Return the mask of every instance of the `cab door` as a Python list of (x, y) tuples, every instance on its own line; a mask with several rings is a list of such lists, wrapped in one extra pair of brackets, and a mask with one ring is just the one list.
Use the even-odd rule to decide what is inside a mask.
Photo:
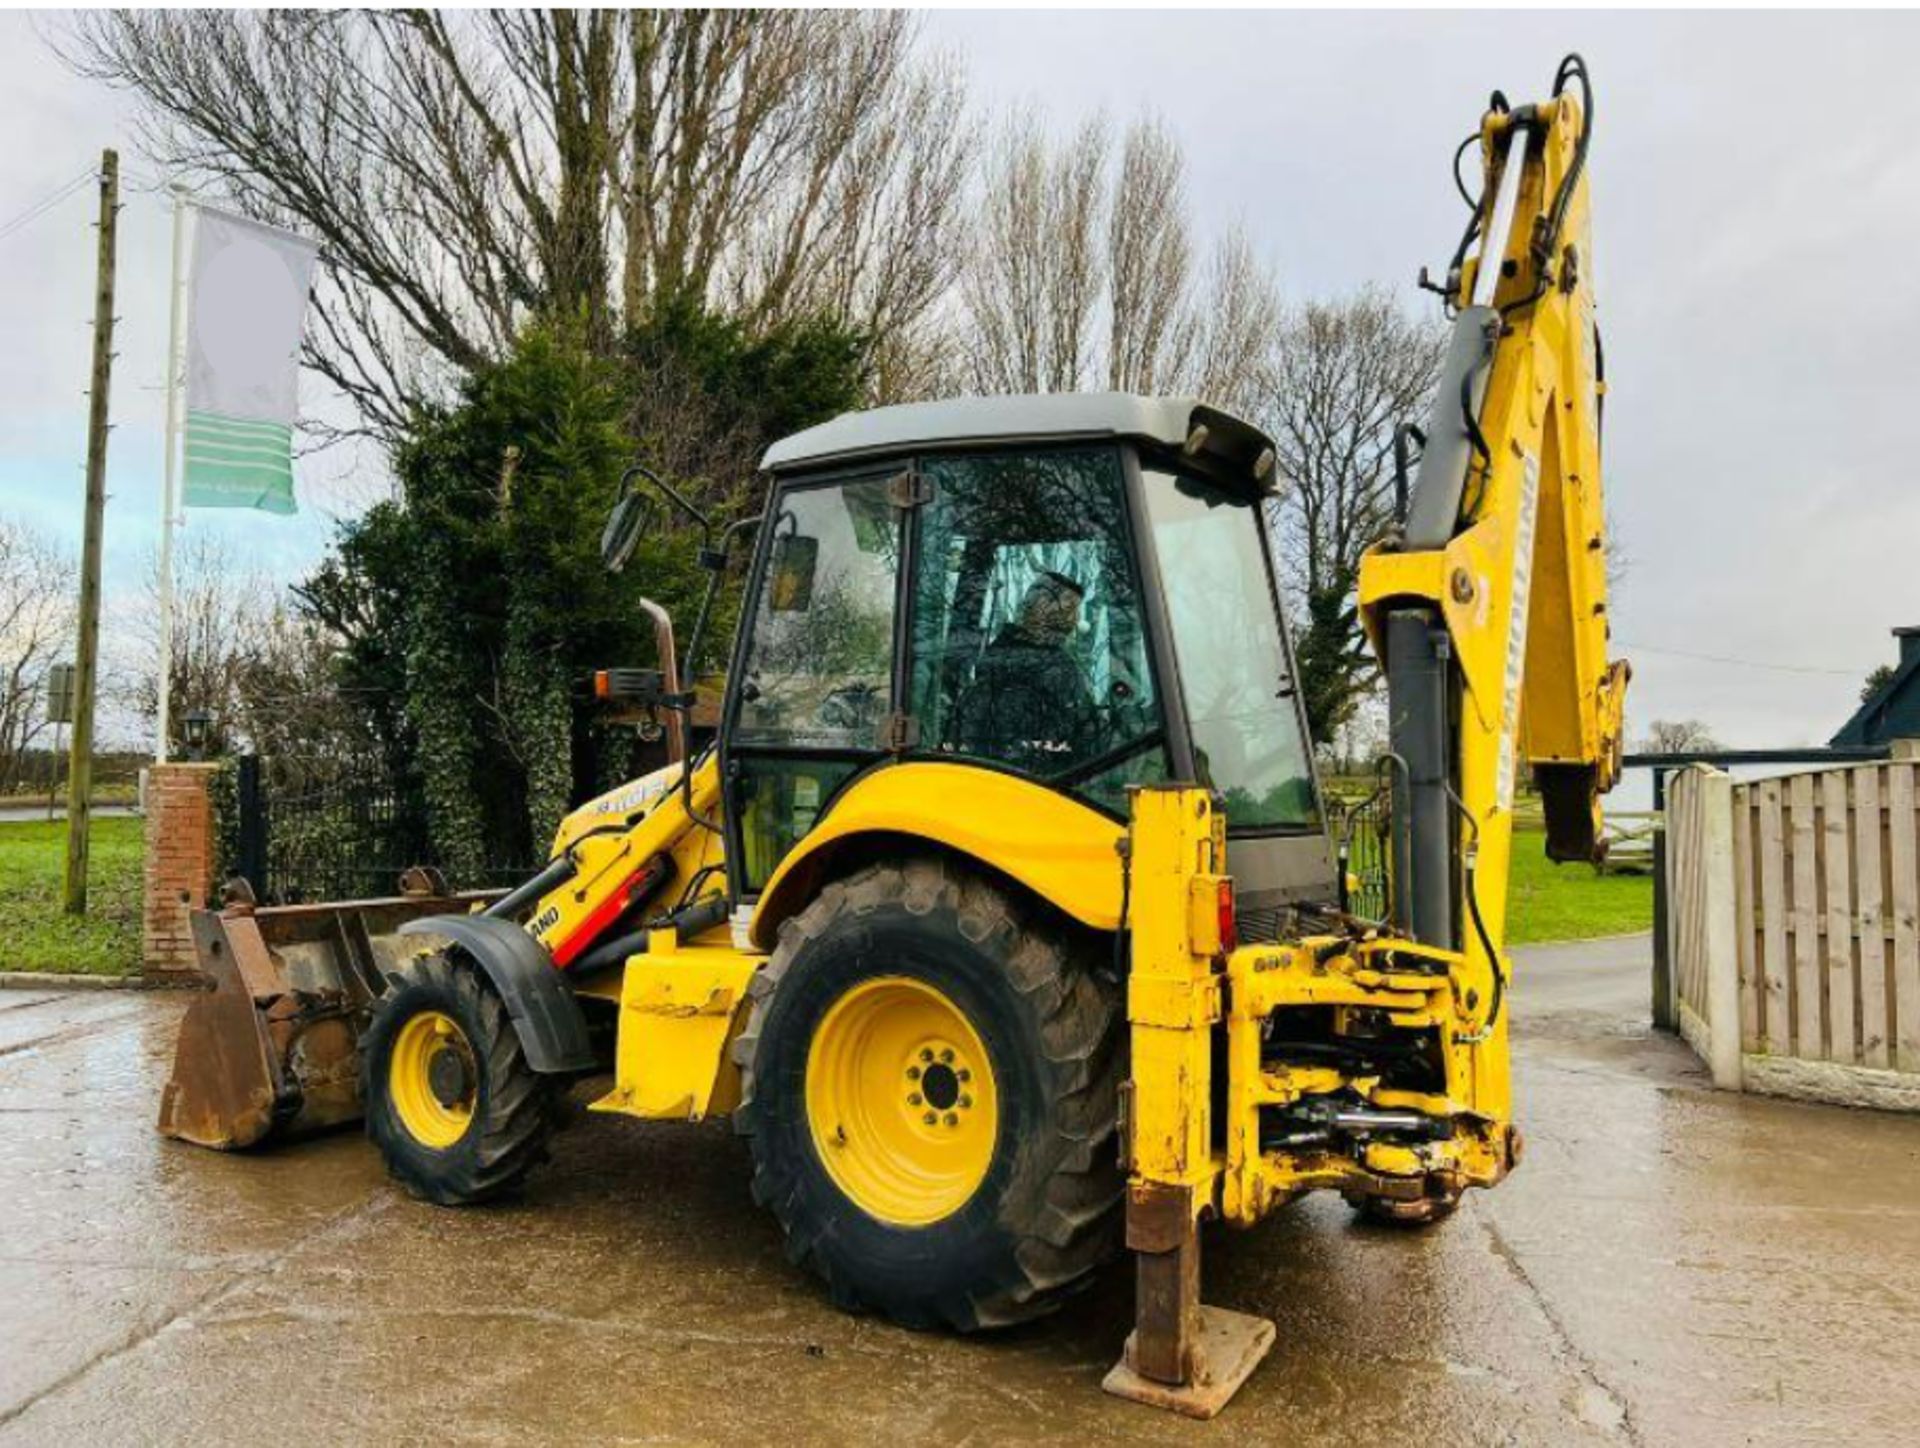
[(1007, 768), (1124, 820), (1127, 787), (1167, 779), (1167, 745), (1119, 446), (1099, 444), (995, 450), (924, 458), (915, 538), (907, 705), (920, 751)]
[(722, 766), (727, 787), (731, 888), (737, 900), (756, 895), (787, 852), (810, 830), (836, 788), (882, 754), (883, 733), (895, 708), (897, 632), (905, 534), (895, 466), (886, 472), (780, 484), (767, 513), (732, 676)]

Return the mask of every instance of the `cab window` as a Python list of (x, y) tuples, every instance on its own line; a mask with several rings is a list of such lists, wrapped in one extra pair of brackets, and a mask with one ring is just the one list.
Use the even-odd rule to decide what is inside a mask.
[(1166, 777), (1159, 708), (1127, 528), (1123, 470), (1117, 449), (1097, 448), (933, 459), (921, 465), (933, 496), (921, 510), (912, 605), (909, 708), (919, 727), (919, 750), (990, 760), (1082, 794), (1112, 810), (1125, 811), (1125, 785)]
[(769, 525), (772, 533), (753, 616), (735, 738), (739, 744), (824, 749), (871, 749), (889, 704), (899, 540), (898, 514), (888, 499), (885, 480), (874, 479), (783, 494)]
[(878, 734), (890, 708), (901, 528), (884, 479), (869, 478), (782, 492), (772, 510), (739, 684), (728, 775), (732, 812), (739, 831), (738, 886), (744, 894), (757, 891), (799, 839), (811, 830), (836, 789), (878, 753)]
[(1143, 475), (1152, 535), (1159, 562), (1198, 777), (1224, 795), (1230, 827), (1245, 831), (1302, 831), (1320, 828), (1320, 815), (1310, 752), (1268, 566), (1259, 501), (1183, 475), (1151, 470)]

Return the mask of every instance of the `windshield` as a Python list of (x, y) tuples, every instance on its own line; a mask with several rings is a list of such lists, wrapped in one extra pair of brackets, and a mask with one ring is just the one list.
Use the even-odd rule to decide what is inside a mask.
[(1225, 798), (1230, 826), (1237, 830), (1303, 830), (1320, 825), (1311, 770), (1264, 552), (1258, 504), (1189, 477), (1145, 469), (1145, 492), (1198, 774)]

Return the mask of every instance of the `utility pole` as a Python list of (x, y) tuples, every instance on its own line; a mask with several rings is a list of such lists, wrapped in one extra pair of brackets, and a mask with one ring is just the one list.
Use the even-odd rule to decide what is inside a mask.
[(102, 153), (97, 244), (97, 284), (89, 415), (85, 515), (74, 703), (68, 787), (68, 834), (63, 906), (69, 915), (84, 915), (87, 905), (90, 790), (100, 605), (100, 579), (114, 317), (114, 291), (119, 178), (117, 152), (109, 148)]
[(186, 227), (189, 204), (186, 188), (178, 183), (172, 188), (173, 202), (166, 415), (161, 528), (158, 548), (159, 592), (159, 684), (157, 692), (156, 764), (168, 761), (170, 749), (173, 586), (173, 543), (179, 515), (178, 478), (184, 382), (181, 353), (184, 322), (183, 276)]

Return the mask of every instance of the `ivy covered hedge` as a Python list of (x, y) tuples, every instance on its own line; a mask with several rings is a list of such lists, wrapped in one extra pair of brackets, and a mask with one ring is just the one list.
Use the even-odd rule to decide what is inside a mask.
[[(452, 878), (479, 878), (500, 861), (539, 858), (568, 807), (628, 775), (633, 735), (598, 724), (583, 685), (596, 668), (653, 663), (652, 629), (636, 604), (644, 594), (668, 606), (685, 645), (704, 581), (686, 525), (664, 516), (621, 575), (607, 575), (598, 556), (600, 530), (624, 468), (645, 461), (724, 519), (758, 506), (752, 464), (771, 440), (860, 404), (865, 382), (861, 340), (827, 323), (794, 323), (758, 332), (689, 304), (667, 308), (611, 356), (591, 350), (578, 327), (550, 323), (529, 328), (509, 357), (466, 378), (454, 405), (421, 415), (393, 455), (397, 495), (342, 525), (331, 555), (297, 591), (304, 608), (342, 639), (338, 685), (355, 712), (363, 749), (397, 790), (424, 798), (433, 853)], [(737, 589), (728, 589), (711, 627), (703, 665), (719, 660), (737, 614)]]

